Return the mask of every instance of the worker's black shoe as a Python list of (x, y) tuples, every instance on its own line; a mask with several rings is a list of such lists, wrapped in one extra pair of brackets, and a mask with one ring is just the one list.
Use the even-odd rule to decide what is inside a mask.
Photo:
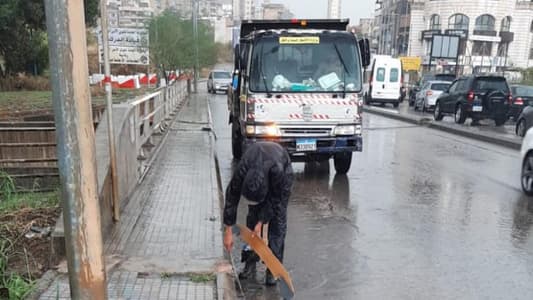
[(250, 279), (255, 277), (256, 271), (256, 262), (248, 261), (247, 261), (243, 270), (239, 275), (239, 279)]
[(265, 284), (268, 286), (272, 286), (276, 285), (277, 281), (276, 280), (270, 271), (267, 268), (265, 279)]

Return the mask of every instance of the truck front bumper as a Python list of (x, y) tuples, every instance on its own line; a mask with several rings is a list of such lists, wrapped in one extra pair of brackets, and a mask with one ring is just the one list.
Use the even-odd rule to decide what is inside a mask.
[[(250, 144), (261, 141), (270, 141), (278, 143), (286, 149), (292, 155), (303, 155), (307, 154), (312, 155), (329, 155), (341, 152), (361, 152), (363, 147), (363, 140), (361, 135), (356, 135), (352, 136), (332, 137), (305, 137), (300, 138), (290, 137), (278, 137), (274, 138), (268, 137), (248, 137), (244, 140), (246, 144)], [(301, 139), (307, 140), (310, 139), (316, 140), (316, 150), (312, 151), (297, 151), (296, 147), (297, 141)]]

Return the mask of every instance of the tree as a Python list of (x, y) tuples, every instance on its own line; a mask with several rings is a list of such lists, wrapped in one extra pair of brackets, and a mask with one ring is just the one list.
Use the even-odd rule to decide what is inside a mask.
[[(150, 48), (152, 63), (158, 66), (163, 65), (168, 68), (193, 68), (195, 60), (195, 52), (193, 30), (192, 22), (181, 18), (177, 13), (170, 11), (166, 11), (151, 20), (149, 28), (150, 38)], [(199, 62), (201, 67), (213, 65), (216, 61), (216, 51), (212, 28), (204, 22), (200, 22), (198, 26), (198, 34)]]
[[(46, 22), (44, 4), (43, 0), (3, 0), (0, 3), (0, 56), (4, 58), (5, 64), (4, 74), (13, 74), (19, 72), (29, 72), (35, 75), (42, 73), (48, 66), (48, 47), (46, 35)], [(94, 26), (98, 15), (98, 0), (84, 0), (85, 5), (86, 23), (89, 26)]]

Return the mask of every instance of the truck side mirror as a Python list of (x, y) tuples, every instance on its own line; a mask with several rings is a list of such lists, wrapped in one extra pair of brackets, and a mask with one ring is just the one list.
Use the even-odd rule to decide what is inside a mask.
[(370, 51), (369, 40), (365, 38), (366, 39), (363, 39), (359, 40), (359, 46), (361, 53), (362, 64), (365, 68), (370, 65)]

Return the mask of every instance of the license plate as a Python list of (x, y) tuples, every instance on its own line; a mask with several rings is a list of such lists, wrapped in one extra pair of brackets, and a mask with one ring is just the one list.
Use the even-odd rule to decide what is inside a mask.
[(481, 112), (483, 108), (482, 106), (473, 106), (472, 111), (475, 112)]
[(296, 151), (315, 151), (317, 147), (316, 146), (316, 140), (314, 139), (301, 139), (296, 141)]

